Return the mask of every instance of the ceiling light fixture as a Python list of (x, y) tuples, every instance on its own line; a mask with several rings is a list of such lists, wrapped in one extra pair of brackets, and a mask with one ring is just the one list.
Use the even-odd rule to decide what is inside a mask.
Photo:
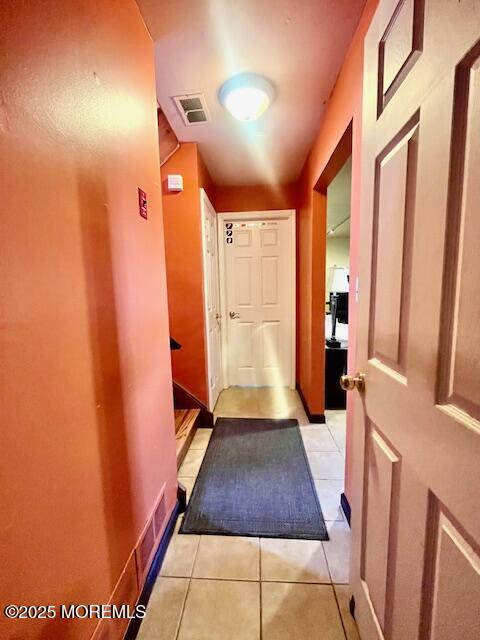
[(258, 119), (269, 107), (274, 98), (275, 94), (274, 88), (271, 82), (267, 79), (261, 76), (254, 74), (240, 74), (231, 78), (224, 83), (220, 89), (219, 94), (219, 100), (236, 119), (246, 122)]

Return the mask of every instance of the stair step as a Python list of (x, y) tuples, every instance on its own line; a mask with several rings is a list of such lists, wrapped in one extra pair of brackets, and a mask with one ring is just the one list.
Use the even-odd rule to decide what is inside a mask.
[(197, 428), (196, 422), (200, 413), (200, 409), (175, 409), (175, 431), (176, 443), (177, 465), (177, 469), (179, 468), (187, 452), (194, 435)]

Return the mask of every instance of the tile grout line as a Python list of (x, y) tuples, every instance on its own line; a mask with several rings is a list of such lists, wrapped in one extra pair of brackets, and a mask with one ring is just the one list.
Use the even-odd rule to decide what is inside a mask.
[(345, 640), (348, 640), (347, 633), (342, 614), (341, 610), (335, 587), (335, 586), (332, 582), (332, 587), (335, 600), (337, 607), (337, 609), (344, 634)]
[(175, 634), (174, 640), (177, 640), (179, 635), (185, 609), (187, 599), (190, 589), (191, 582), (191, 578), (189, 578), (187, 587), (183, 601), (179, 617)]
[[(327, 568), (329, 576), (330, 576), (330, 582), (333, 586), (334, 582), (333, 584), (332, 572), (331, 572), (327, 553), (325, 547), (325, 541), (322, 541), (322, 547), (324, 554)], [(329, 533), (327, 528), (327, 532), (329, 535), (329, 539), (330, 537), (330, 531)]]
[[(200, 577), (191, 575), (193, 577), (185, 576), (161, 576), (162, 578), (171, 579), (185, 579), (201, 581), (229, 582), (258, 583), (288, 584), (295, 585), (299, 584), (306, 585), (315, 585), (330, 586), (334, 584), (332, 581), (304, 581), (264, 579), (258, 580), (254, 579), (236, 578), (205, 577)], [(344, 585), (349, 583), (336, 582), (334, 583), (339, 585)], [(327, 563), (327, 570), (328, 568), (328, 561)]]
[(261, 561), (262, 553), (261, 542), (261, 538), (258, 539), (259, 543), (258, 547), (259, 549), (259, 615), (260, 619), (259, 636), (260, 640), (262, 640), (263, 636), (263, 632), (262, 599), (262, 582)]
[(176, 633), (175, 640), (177, 640), (179, 636), (180, 631), (183, 620), (186, 605), (191, 586), (193, 571), (194, 573), (194, 568), (197, 557), (200, 544), (200, 538), (199, 536), (198, 544), (195, 553), (191, 571), (187, 588), (184, 600), (180, 614)]
[(174, 638), (174, 640), (177, 640), (179, 634), (182, 621), (188, 595), (190, 588), (190, 584), (191, 580), (189, 579), (188, 578), (188, 582), (184, 597), (183, 599), (181, 608), (176, 627)]
[(335, 444), (339, 453), (345, 458), (345, 451), (341, 449), (333, 433), (327, 423), (326, 424), (326, 425), (331, 436), (334, 441)]

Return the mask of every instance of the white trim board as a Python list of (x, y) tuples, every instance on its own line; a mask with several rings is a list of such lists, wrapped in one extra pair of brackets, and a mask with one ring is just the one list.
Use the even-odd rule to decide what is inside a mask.
[[(204, 324), (205, 358), (206, 376), (208, 400), (208, 410), (213, 411), (215, 405), (220, 391), (224, 387), (223, 374), (223, 358), (220, 352), (219, 381), (219, 385), (216, 385), (217, 393), (213, 392), (211, 383), (213, 366), (212, 361), (216, 354), (212, 352), (212, 346), (209, 339), (210, 331), (210, 323), (213, 319), (209, 316), (207, 296), (207, 266), (206, 239), (205, 235), (206, 231), (206, 227), (205, 206), (209, 208), (214, 216), (218, 216), (205, 190), (200, 187), (201, 234), (202, 240), (202, 288), (203, 302)], [(215, 277), (216, 283), (216, 300), (220, 301), (220, 289), (218, 252), (219, 248), (218, 235), (218, 223), (214, 222), (216, 254), (216, 266), (217, 276)], [(220, 325), (220, 350), (223, 343), (222, 328)], [(215, 286), (215, 283), (210, 283), (210, 286)]]

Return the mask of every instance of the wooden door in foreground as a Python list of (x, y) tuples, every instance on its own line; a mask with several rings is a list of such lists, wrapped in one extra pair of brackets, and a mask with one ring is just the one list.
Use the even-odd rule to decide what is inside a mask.
[(366, 38), (364, 71), (360, 285), (357, 364), (365, 376), (365, 390), (357, 395), (355, 412), (351, 579), (356, 603), (356, 616), (362, 640), (478, 640), (480, 636), (480, 2), (476, 0), (381, 0)]

